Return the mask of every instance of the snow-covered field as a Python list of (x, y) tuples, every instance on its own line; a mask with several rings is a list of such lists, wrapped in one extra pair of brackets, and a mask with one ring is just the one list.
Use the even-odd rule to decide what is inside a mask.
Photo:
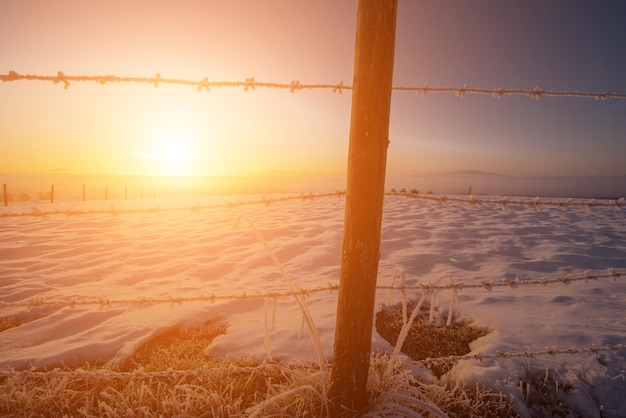
[[(229, 324), (228, 334), (218, 337), (206, 351), (219, 356), (269, 356), (264, 337), (268, 323), (270, 353), (276, 360), (316, 360), (315, 350), (302, 324), (300, 311), (292, 297), (255, 297), (289, 290), (284, 279), (247, 221), (257, 228), (292, 280), (303, 290), (338, 284), (345, 199), (336, 196), (305, 200), (297, 199), (273, 203), (209, 208), (230, 201), (258, 200), (259, 195), (96, 202), (14, 203), (0, 209), (0, 318), (14, 317), (31, 320), (0, 333), (0, 368), (41, 368), (101, 359), (116, 363), (154, 335), (172, 327), (220, 318)], [(494, 204), (441, 203), (387, 195), (385, 203), (378, 285), (389, 285), (397, 267), (404, 269), (407, 285), (438, 283), (476, 284), (486, 281), (515, 280), (523, 281), (598, 274), (601, 278), (554, 284), (463, 289), (458, 291), (458, 315), (492, 330), (473, 344), (471, 354), (530, 352), (545, 353), (546, 348), (581, 349), (626, 343), (626, 276), (608, 277), (609, 267), (626, 274), (626, 209), (574, 206), (565, 209), (547, 205), (539, 209), (509, 204), (505, 210)], [(471, 383), (476, 381), (521, 397), (520, 377), (530, 372), (555, 372), (573, 385), (567, 396), (590, 416), (611, 416), (626, 416), (626, 349), (594, 353), (459, 361), (448, 377)], [(325, 356), (332, 357), (337, 292), (312, 292), (305, 299), (320, 335)], [(389, 351), (393, 348), (374, 331), (373, 348)], [(447, 309), (452, 291), (440, 290), (437, 301)], [(385, 303), (388, 291), (380, 288), (377, 295), (377, 310)], [(419, 290), (407, 291), (410, 298), (419, 298)], [(400, 302), (400, 292), (394, 291), (393, 302)], [(552, 202), (566, 199), (543, 199)]]

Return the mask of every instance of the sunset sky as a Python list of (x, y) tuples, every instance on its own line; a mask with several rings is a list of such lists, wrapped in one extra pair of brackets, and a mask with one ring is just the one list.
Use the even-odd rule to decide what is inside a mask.
[[(340, 175), (345, 173), (349, 134), (351, 92), (336, 93), (329, 90), (290, 90), (221, 88), (198, 92), (195, 87), (175, 85), (73, 83), (70, 87), (43, 81), (0, 82), (0, 172), (33, 172), (156, 173), (230, 175), (272, 171)], [(4, 0), (0, 4), (0, 73), (90, 75), (180, 78), (195, 81), (241, 81), (253, 76), (257, 81), (337, 84), (352, 84), (357, 0), (160, 1), (38, 1)], [(409, 86), (497, 88), (626, 93), (626, 2), (563, 0), (490, 1), (399, 0), (398, 9), (394, 86)], [(517, 176), (597, 176), (626, 174), (626, 100), (508, 96), (497, 99), (489, 95), (420, 94), (395, 91), (392, 98), (388, 172), (421, 174), (463, 170), (479, 170)]]

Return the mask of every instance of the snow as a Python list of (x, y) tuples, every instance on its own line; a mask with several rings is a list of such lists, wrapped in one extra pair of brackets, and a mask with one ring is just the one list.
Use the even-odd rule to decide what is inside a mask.
[[(266, 360), (265, 328), (267, 323), (272, 358), (282, 360), (316, 361), (317, 357), (294, 297), (256, 298), (243, 296), (287, 291), (289, 286), (244, 218), (234, 223), (243, 213), (261, 233), (291, 280), (304, 290), (338, 283), (345, 199), (336, 197), (214, 208), (206, 205), (260, 199), (258, 195), (84, 202), (68, 201), (53, 204), (22, 202), (0, 208), (0, 214), (57, 211), (53, 216), (0, 216), (0, 317), (35, 319), (0, 333), (0, 368), (41, 368), (100, 359), (115, 364), (156, 334), (176, 326), (201, 323), (219, 318), (229, 324), (228, 334), (218, 337), (206, 351), (217, 356), (252, 356)], [(385, 201), (378, 285), (389, 285), (398, 266), (404, 270), (407, 285), (438, 283), (476, 284), (488, 280), (531, 280), (588, 274), (607, 274), (609, 267), (623, 273), (626, 268), (626, 213), (623, 209), (574, 206), (565, 209), (547, 206), (539, 210), (511, 204), (504, 210), (496, 205), (446, 204), (388, 195)], [(465, 289), (458, 290), (458, 315), (492, 331), (472, 344), (472, 354), (545, 352), (547, 346), (561, 349), (626, 344), (626, 281), (623, 276), (561, 284)], [(626, 416), (626, 349), (612, 352), (459, 361), (445, 378), (471, 383), (479, 382), (521, 398), (520, 376), (550, 370), (567, 377), (574, 387), (567, 396), (591, 416), (599, 416), (600, 404), (606, 416)], [(332, 357), (337, 293), (328, 291), (311, 293), (305, 298), (321, 340), (324, 356)], [(119, 303), (71, 306), (70, 301), (105, 299), (122, 300), (189, 298), (201, 295), (234, 295), (230, 298), (179, 303)], [(372, 348), (391, 352), (393, 348), (374, 331)], [(437, 303), (447, 308), (451, 291), (440, 290)], [(377, 290), (376, 311), (386, 302), (388, 290)], [(64, 306), (44, 303), (57, 300), (69, 301)], [(407, 291), (408, 298), (419, 298), (419, 291)], [(392, 301), (400, 302), (400, 291), (394, 291)], [(35, 301), (29, 310), (18, 302)]]

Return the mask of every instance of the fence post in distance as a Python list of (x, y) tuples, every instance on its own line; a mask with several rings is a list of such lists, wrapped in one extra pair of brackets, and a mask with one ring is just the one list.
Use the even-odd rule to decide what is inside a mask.
[(335, 332), (333, 364), (329, 397), (333, 405), (333, 415), (355, 414), (367, 405), (368, 397), (366, 387), (369, 368), (378, 264), (380, 255), (380, 241), (389, 128), (389, 122), (394, 56), (397, 7), (397, 0), (358, 0), (355, 53), (347, 176), (346, 201), (336, 328)]
[(51, 204), (54, 203), (54, 185), (51, 185), (50, 198), (50, 202)]
[(8, 206), (7, 186), (5, 182), (3, 185), (3, 192), (4, 202), (4, 206)]

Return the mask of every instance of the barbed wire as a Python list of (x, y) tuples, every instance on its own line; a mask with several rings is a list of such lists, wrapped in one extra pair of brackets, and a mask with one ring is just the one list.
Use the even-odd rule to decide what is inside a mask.
[[(331, 197), (343, 198), (346, 194), (345, 190), (331, 193), (304, 193), (283, 197), (264, 197), (260, 199), (248, 200), (206, 205), (199, 205), (169, 207), (151, 206), (147, 208), (140, 208), (118, 209), (113, 204), (107, 209), (85, 209), (43, 210), (35, 206), (26, 211), (0, 213), (0, 218), (19, 217), (26, 217), (30, 216), (41, 217), (59, 215), (65, 215), (69, 217), (98, 214), (106, 214), (117, 215), (143, 213), (160, 214), (168, 212), (188, 211), (197, 212), (204, 210), (226, 209), (231, 210), (237, 207), (262, 204), (268, 206), (275, 203), (300, 200), (305, 201)], [(626, 207), (626, 199), (622, 197), (618, 199), (594, 199), (584, 200), (571, 198), (567, 199), (558, 199), (552, 198), (548, 200), (537, 197), (531, 199), (517, 198), (511, 198), (504, 196), (495, 198), (491, 197), (480, 198), (473, 195), (466, 195), (450, 196), (443, 194), (439, 195), (392, 191), (384, 195), (395, 197), (402, 197), (409, 199), (425, 200), (446, 205), (450, 203), (460, 203), (472, 206), (491, 205), (499, 206), (504, 211), (510, 206), (522, 206), (528, 208), (533, 208), (539, 211), (546, 207), (555, 207), (565, 210), (571, 207), (583, 207), (587, 212), (595, 208), (612, 208), (620, 210)]]
[(95, 377), (108, 380), (117, 379), (138, 379), (161, 378), (173, 378), (186, 377), (199, 378), (221, 373), (249, 373), (267, 371), (284, 370), (286, 367), (273, 363), (261, 363), (260, 365), (254, 366), (237, 366), (233, 365), (226, 367), (205, 367), (198, 369), (190, 369), (186, 370), (174, 369), (170, 369), (163, 371), (153, 371), (147, 372), (142, 369), (139, 369), (127, 372), (111, 370), (106, 368), (90, 370), (79, 369), (73, 370), (63, 370), (58, 368), (48, 371), (24, 370), (0, 370), (0, 377), (19, 377), (27, 379), (31, 378), (45, 378), (49, 379), (60, 378), (86, 378)]
[(334, 192), (332, 193), (304, 193), (281, 197), (273, 197), (269, 198), (264, 196), (260, 199), (248, 200), (214, 204), (170, 207), (151, 206), (147, 208), (140, 208), (118, 209), (112, 203), (109, 209), (92, 209), (82, 210), (76, 209), (54, 210), (42, 210), (35, 206), (31, 207), (30, 211), (0, 213), (0, 218), (15, 217), (26, 217), (30, 216), (39, 217), (58, 215), (77, 216), (99, 214), (105, 214), (118, 215), (127, 214), (148, 213), (160, 215), (161, 213), (184, 211), (198, 212), (201, 210), (208, 210), (225, 209), (229, 210), (248, 205), (257, 205), (261, 204), (267, 206), (277, 203), (296, 200), (306, 201), (329, 197), (336, 197), (340, 198), (344, 196), (346, 192)]
[(607, 278), (613, 281), (623, 276), (626, 272), (621, 272), (609, 267), (607, 274), (596, 274), (586, 271), (581, 276), (574, 276), (570, 274), (553, 278), (523, 279), (518, 278), (512, 279), (488, 280), (484, 280), (479, 283), (472, 283), (468, 284), (458, 283), (452, 283), (445, 285), (417, 284), (415, 285), (393, 286), (380, 285), (376, 288), (391, 290), (419, 290), (423, 291), (440, 290), (453, 290), (476, 289), (482, 288), (488, 291), (494, 290), (492, 288), (502, 287), (517, 288), (521, 286), (527, 286), (556, 284), (560, 283), (566, 285), (571, 283), (583, 281), (586, 282)]
[(517, 198), (511, 198), (504, 196), (497, 198), (479, 198), (474, 195), (460, 196), (448, 196), (444, 194), (439, 195), (425, 194), (420, 194), (412, 192), (393, 191), (385, 194), (391, 196), (402, 196), (408, 199), (418, 199), (441, 203), (445, 205), (449, 203), (460, 203), (479, 206), (485, 204), (497, 205), (504, 210), (509, 206), (513, 205), (518, 206), (524, 206), (528, 208), (534, 208), (539, 211), (544, 207), (557, 207), (565, 210), (570, 207), (583, 207), (588, 211), (594, 208), (610, 208), (621, 209), (626, 206), (626, 199), (622, 197), (617, 199), (601, 199), (577, 200), (572, 198), (564, 199), (553, 199), (549, 200), (543, 199), (537, 196), (531, 199)]
[[(125, 372), (112, 370), (103, 368), (91, 370), (78, 369), (74, 370), (62, 370), (58, 368), (49, 371), (0, 369), (0, 377), (29, 379), (38, 378), (48, 379), (63, 378), (97, 378), (106, 380), (121, 379), (182, 378), (201, 378), (222, 373), (249, 373), (269, 371), (284, 371), (286, 367), (276, 363), (263, 363), (256, 366), (251, 366), (205, 367), (197, 369), (182, 370), (170, 368), (164, 371), (153, 371), (147, 372), (142, 369)], [(479, 353), (470, 355), (450, 356), (411, 361), (410, 364), (421, 364), (428, 367), (446, 363), (455, 363), (467, 360), (478, 360), (482, 362), (486, 360), (502, 360), (510, 358), (531, 358), (560, 355), (598, 354), (604, 352), (611, 352), (615, 353), (626, 348), (625, 344), (614, 344), (612, 345), (583, 347), (579, 348), (573, 347), (562, 349), (555, 347), (547, 347), (542, 351), (532, 351), (527, 349), (521, 352), (507, 352), (497, 351), (493, 353)], [(307, 365), (301, 365), (301, 367), (315, 368), (315, 362)]]
[(616, 99), (622, 99), (626, 98), (626, 93), (608, 92), (601, 93), (597, 92), (561, 91), (556, 91), (546, 90), (540, 87), (536, 86), (531, 90), (521, 89), (509, 89), (501, 88), (495, 89), (473, 88), (466, 84), (462, 87), (430, 87), (427, 82), (421, 87), (393, 87), (393, 90), (414, 92), (423, 96), (429, 93), (451, 93), (456, 95), (457, 97), (462, 98), (467, 94), (475, 94), (490, 95), (496, 98), (500, 99), (505, 95), (518, 95), (527, 96), (537, 100), (544, 96), (549, 97), (571, 97), (592, 98), (597, 100)]
[[(207, 76), (201, 80), (194, 80), (162, 77), (160, 73), (156, 73), (154, 77), (146, 77), (106, 75), (68, 75), (61, 71), (54, 75), (20, 74), (15, 71), (0, 75), (0, 80), (4, 82), (25, 81), (45, 81), (63, 85), (64, 89), (68, 89), (72, 82), (92, 82), (103, 85), (110, 83), (137, 83), (150, 84), (157, 87), (161, 84), (181, 85), (195, 87), (198, 92), (209, 91), (213, 88), (242, 88), (245, 92), (259, 88), (285, 89), (293, 92), (307, 89), (330, 90), (334, 93), (341, 93), (345, 90), (352, 90), (354, 86), (346, 85), (343, 80), (336, 84), (322, 83), (302, 83), (298, 80), (293, 80), (288, 83), (283, 83), (259, 81), (252, 77), (247, 78), (243, 81), (210, 81)], [(531, 90), (498, 88), (496, 89), (474, 88), (466, 84), (462, 87), (432, 87), (427, 82), (422, 86), (394, 86), (391, 90), (413, 92), (424, 96), (428, 93), (451, 93), (461, 98), (468, 94), (490, 95), (499, 99), (506, 95), (521, 95), (536, 99), (543, 97), (569, 97), (592, 98), (597, 100), (616, 99), (626, 99), (626, 93), (608, 92), (551, 91), (537, 86)]]
[[(36, 297), (21, 301), (5, 302), (0, 301), (0, 310), (11, 308), (25, 308), (29, 310), (37, 307), (54, 306), (63, 306), (73, 308), (88, 306), (96, 306), (101, 309), (115, 305), (130, 305), (142, 308), (150, 305), (161, 304), (180, 305), (191, 302), (211, 302), (231, 300), (260, 299), (270, 300), (280, 298), (298, 296), (307, 296), (317, 293), (332, 293), (338, 291), (340, 284), (328, 283), (327, 285), (310, 288), (300, 288), (294, 291), (290, 290), (259, 293), (244, 293), (222, 295), (210, 294), (204, 294), (189, 296), (148, 297), (132, 298), (107, 298), (103, 297), (91, 298), (76, 297), (69, 299), (47, 299), (43, 297)], [(482, 289), (490, 291), (498, 287), (506, 287), (514, 289), (523, 286), (562, 284), (566, 285), (581, 281), (588, 282), (607, 278), (613, 281), (626, 275), (626, 271), (620, 271), (610, 268), (606, 274), (594, 274), (587, 271), (578, 276), (569, 275), (552, 278), (527, 279), (523, 280), (518, 278), (511, 280), (506, 279), (483, 281), (474, 284), (452, 283), (446, 285), (432, 284), (423, 284), (396, 286), (392, 285), (376, 285), (377, 290), (414, 290), (427, 291), (450, 290), (456, 291), (471, 289)]]
[(499, 360), (509, 358), (531, 358), (545, 356), (564, 355), (574, 355), (591, 353), (596, 354), (609, 351), (616, 352), (626, 348), (625, 344), (613, 344), (615, 345), (595, 346), (580, 348), (571, 347), (566, 349), (559, 349), (555, 347), (547, 347), (542, 351), (531, 351), (528, 349), (522, 352), (507, 352), (497, 351), (491, 354), (479, 353), (471, 355), (453, 356), (434, 358), (430, 358), (422, 360), (417, 360), (411, 363), (422, 364), (428, 366), (436, 365), (444, 363), (454, 363), (466, 360), (477, 360), (482, 361), (490, 359)]
[(342, 81), (336, 84), (304, 84), (297, 80), (294, 80), (289, 83), (282, 83), (258, 81), (253, 77), (246, 78), (244, 81), (211, 81), (206, 77), (199, 81), (177, 78), (163, 78), (160, 73), (156, 73), (154, 77), (122, 77), (114, 75), (95, 76), (83, 75), (67, 75), (60, 71), (55, 76), (51, 76), (32, 74), (20, 74), (14, 71), (9, 71), (9, 73), (0, 76), (0, 80), (4, 82), (9, 82), (22, 80), (31, 81), (47, 81), (56, 84), (63, 83), (64, 89), (68, 89), (72, 82), (94, 82), (98, 84), (104, 85), (108, 83), (138, 83), (151, 84), (157, 87), (161, 84), (183, 85), (195, 87), (199, 93), (203, 90), (209, 91), (213, 88), (221, 88), (225, 87), (236, 88), (242, 88), (245, 92), (259, 88), (289, 89), (292, 94), (297, 90), (310, 89), (329, 89), (336, 93), (342, 93), (343, 90), (351, 90), (353, 87), (344, 85)]
[(327, 284), (329, 285), (305, 289), (292, 290), (258, 293), (250, 293), (244, 292), (237, 294), (218, 295), (214, 294), (203, 294), (191, 296), (144, 297), (138, 298), (107, 298), (103, 297), (91, 298), (86, 298), (76, 297), (68, 300), (66, 299), (50, 300), (40, 297), (32, 298), (24, 301), (4, 302), (0, 302), (0, 310), (8, 308), (13, 308), (18, 307), (32, 309), (36, 307), (53, 306), (63, 306), (73, 308), (84, 306), (97, 306), (101, 309), (115, 305), (132, 305), (142, 308), (149, 305), (160, 304), (180, 305), (191, 302), (211, 302), (233, 300), (258, 299), (274, 299), (284, 297), (292, 297), (297, 295), (306, 296), (314, 293), (338, 291), (340, 285), (336, 284)]

